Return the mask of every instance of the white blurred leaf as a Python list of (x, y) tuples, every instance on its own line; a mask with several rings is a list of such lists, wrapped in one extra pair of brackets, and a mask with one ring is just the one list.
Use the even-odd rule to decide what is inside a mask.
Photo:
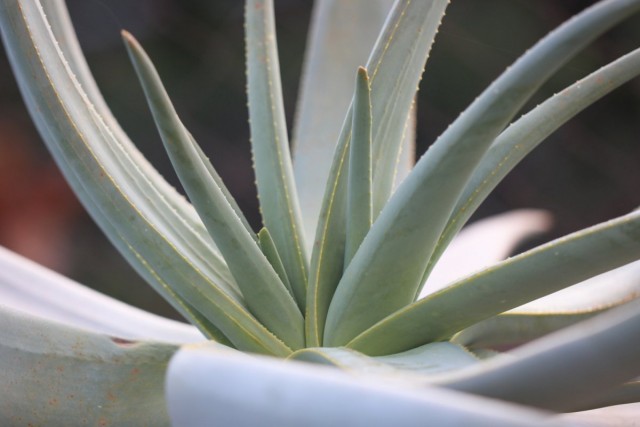
[(0, 304), (19, 310), (34, 316), (93, 332), (135, 340), (147, 339), (156, 341), (176, 343), (191, 343), (204, 340), (203, 336), (194, 326), (160, 317), (133, 307), (95, 291), (56, 273), (5, 249), (0, 246)]
[(528, 236), (546, 231), (550, 228), (552, 221), (551, 216), (545, 211), (529, 209), (521, 209), (508, 212), (480, 220), (468, 226), (461, 231), (447, 248), (430, 275), (420, 295), (421, 298), (438, 290), (450, 283), (497, 262), (504, 260), (522, 240)]

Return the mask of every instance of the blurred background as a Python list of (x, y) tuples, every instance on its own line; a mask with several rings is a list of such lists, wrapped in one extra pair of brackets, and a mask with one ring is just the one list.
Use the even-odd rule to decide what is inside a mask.
[[(251, 168), (245, 89), (243, 30), (243, 1), (233, 0), (68, 0), (69, 9), (86, 56), (107, 101), (130, 137), (170, 182), (177, 184), (120, 39), (120, 29), (125, 28), (139, 39), (154, 61), (183, 120), (210, 158), (255, 228), (260, 224)], [(72, 195), (30, 122), (4, 54), (0, 56), (0, 244), (125, 302), (174, 318), (174, 311), (144, 283), (111, 246)], [(640, 79), (635, 79), (580, 114), (546, 141), (511, 173), (473, 218), (477, 219), (514, 208), (534, 207), (550, 210), (556, 219), (553, 231), (537, 240), (547, 240), (622, 214), (640, 206)], [(493, 80), (535, 42), (566, 19), (594, 2), (585, 0), (453, 0), (440, 30), (420, 87), (418, 106), (418, 154), (422, 153), (457, 115)], [(285, 102), (291, 128), (312, 1), (308, 0), (276, 0), (276, 17)], [(593, 46), (563, 68), (526, 107), (525, 111), (583, 76), (640, 45), (640, 16), (636, 16), (598, 40)]]

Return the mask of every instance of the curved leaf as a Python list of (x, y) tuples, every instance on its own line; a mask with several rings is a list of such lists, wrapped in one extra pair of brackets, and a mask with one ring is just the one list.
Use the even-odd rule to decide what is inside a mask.
[(628, 344), (640, 335), (640, 301), (636, 301), (525, 345), (509, 353), (508, 357), (497, 356), (481, 365), (452, 374), (436, 384), (454, 389), (555, 411), (569, 411), (578, 409), (609, 390), (640, 375), (640, 346)]
[[(436, 141), (419, 161), (378, 217), (340, 281), (328, 312), (325, 333), (326, 345), (337, 346), (344, 345), (357, 335), (380, 320), (413, 301), (421, 284), (425, 269), (453, 209), (468, 180), (495, 138), (529, 98), (556, 70), (600, 34), (624, 18), (640, 9), (640, 2), (624, 0), (598, 3), (577, 15), (544, 38), (518, 60), (483, 92)], [(372, 86), (372, 101), (375, 106), (377, 100)], [(375, 79), (375, 68), (371, 68), (372, 79)]]
[[(40, 3), (46, 18), (51, 26), (52, 33), (69, 67), (98, 116), (108, 129), (113, 138), (103, 141), (118, 148), (112, 151), (115, 158), (132, 176), (141, 193), (149, 195), (146, 200), (146, 209), (153, 208), (164, 230), (198, 268), (215, 276), (219, 276), (233, 286), (233, 278), (194, 209), (153, 167), (128, 138), (111, 112), (101, 94), (85, 60), (73, 28), (64, 0), (49, 0)], [(95, 208), (89, 208), (90, 213), (95, 216), (93, 212)], [(87, 201), (83, 200), (84, 205), (88, 205)], [(132, 259), (128, 258), (129, 262), (133, 263)]]
[(640, 210), (574, 233), (533, 249), (459, 281), (450, 286), (396, 312), (364, 332), (349, 342), (348, 347), (372, 355), (398, 352), (431, 342), (450, 338), (453, 334), (478, 322), (596, 275), (636, 260), (640, 258)]
[(524, 343), (591, 317), (610, 309), (636, 299), (640, 293), (640, 260), (615, 269), (531, 302), (502, 314), (480, 322), (456, 334), (451, 340), (462, 345), (475, 347), (508, 348)]
[(547, 137), (566, 122), (587, 107), (616, 88), (640, 74), (640, 48), (623, 56), (570, 86), (538, 106), (512, 124), (496, 138), (482, 161), (474, 172), (459, 199), (438, 242), (424, 276), (429, 276), (431, 269), (454, 236), (467, 221), (479, 206), (508, 173), (530, 152)]

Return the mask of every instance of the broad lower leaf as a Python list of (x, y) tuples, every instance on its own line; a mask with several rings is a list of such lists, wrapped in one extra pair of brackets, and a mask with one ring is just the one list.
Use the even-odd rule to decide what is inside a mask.
[(636, 301), (525, 345), (509, 353), (508, 357), (497, 356), (481, 365), (451, 375), (436, 384), (454, 389), (555, 411), (569, 411), (578, 409), (613, 388), (640, 375), (640, 346), (630, 344), (640, 335), (640, 302)]
[(177, 349), (176, 345), (134, 342), (75, 329), (34, 317), (0, 306), (0, 386), (0, 425), (11, 426), (44, 425), (48, 426), (89, 425), (117, 425), (170, 426), (164, 395), (164, 378), (169, 359)]
[(306, 298), (308, 275), (308, 265), (307, 250), (304, 240), (302, 221), (293, 174), (283, 103), (272, 0), (247, 0), (245, 10), (246, 14), (245, 19), (247, 67), (247, 90), (254, 166), (261, 212), (264, 224), (268, 229), (280, 255), (299, 306), (304, 309)]
[(181, 349), (172, 360), (167, 374), (167, 399), (170, 417), (173, 423), (182, 427), (192, 427), (209, 425), (311, 427), (347, 425), (357, 427), (374, 427), (391, 426), (403, 427), (424, 426), (425, 422), (442, 427), (467, 425), (492, 427), (558, 425), (548, 421), (548, 414), (494, 400), (438, 388), (411, 389), (370, 379), (355, 378), (334, 369), (289, 361), (280, 361), (269, 358), (241, 356), (210, 346), (194, 346)]
[(197, 147), (177, 116), (157, 73), (149, 58), (132, 36), (123, 31), (123, 36), (131, 58), (139, 77), (164, 144), (179, 177), (198, 212), (225, 259), (242, 292), (247, 305), (256, 318), (289, 346), (296, 349), (304, 346), (303, 318), (295, 302), (278, 275), (262, 252), (254, 236), (248, 230), (228, 201), (227, 194), (218, 185), (215, 178), (211, 174), (212, 166), (205, 164)]
[(192, 256), (193, 247), (185, 243), (182, 237), (176, 236), (176, 227), (167, 220), (166, 211), (150, 201), (161, 199), (137, 172), (137, 166), (131, 164), (131, 158), (90, 103), (65, 60), (51, 32), (37, 1), (9, 0), (0, 4), (0, 15), (3, 39), (26, 103), (42, 136), (76, 193), (111, 240), (145, 279), (191, 322), (199, 327), (206, 335), (228, 339), (235, 345), (250, 351), (286, 355), (290, 350), (264, 328), (247, 310), (236, 287), (198, 256)]
[(0, 304), (48, 320), (96, 333), (106, 334), (132, 340), (150, 340), (175, 343), (191, 343), (201, 341), (205, 338), (194, 326), (160, 317), (128, 305), (86, 287), (5, 249), (0, 246)]
[(533, 249), (461, 280), (448, 287), (394, 313), (348, 342), (349, 347), (368, 354), (389, 354), (413, 348), (430, 342), (448, 339), (455, 333), (480, 321), (607, 271), (640, 259), (640, 210), (574, 233)]
[[(372, 108), (372, 156), (374, 179), (376, 175), (376, 160), (380, 154), (392, 162), (395, 169), (397, 157), (386, 150), (399, 152), (417, 86), (431, 45), (447, 4), (444, 0), (429, 2), (403, 0), (396, 3), (385, 25), (367, 64), (370, 76)], [(348, 154), (351, 137), (352, 110), (349, 108), (338, 142), (324, 197), (312, 256), (307, 314), (307, 343), (312, 346), (322, 344), (327, 310), (338, 282), (342, 276), (343, 270), (346, 219), (347, 177)], [(375, 202), (378, 191), (374, 180), (373, 187), (373, 216), (376, 217)], [(396, 31), (401, 26), (403, 31)], [(394, 180), (390, 177), (391, 186)]]
[(510, 171), (529, 153), (548, 136), (581, 111), (623, 84), (640, 74), (640, 48), (601, 68), (570, 86), (538, 106), (512, 124), (496, 138), (482, 161), (471, 177), (456, 205), (439, 240), (424, 276), (429, 276), (432, 268), (455, 235), (487, 197)]
[(346, 231), (345, 266), (348, 264), (372, 225), (372, 175), (371, 152), (371, 105), (369, 79), (366, 69), (360, 67), (357, 74), (353, 108), (352, 134), (350, 146), (348, 177), (347, 223)]
[[(332, 160), (343, 122), (353, 96), (354, 88), (353, 74), (358, 67), (365, 64), (394, 0), (351, 0), (347, 1), (325, 0), (315, 0), (313, 4), (311, 24), (293, 132), (293, 143), (294, 171), (303, 218), (307, 249), (310, 254), (314, 241), (323, 197)], [(407, 149), (404, 167), (411, 162), (411, 149)]]
[[(344, 345), (357, 335), (385, 317), (413, 301), (421, 284), (425, 269), (452, 211), (470, 176), (494, 140), (528, 99), (555, 71), (600, 34), (627, 16), (640, 9), (640, 3), (622, 0), (600, 3), (584, 11), (548, 35), (526, 53), (485, 90), (438, 139), (418, 162), (380, 214), (340, 281), (328, 312), (325, 333), (326, 344), (334, 346)], [(372, 102), (375, 107), (375, 68), (369, 67), (372, 78)]]

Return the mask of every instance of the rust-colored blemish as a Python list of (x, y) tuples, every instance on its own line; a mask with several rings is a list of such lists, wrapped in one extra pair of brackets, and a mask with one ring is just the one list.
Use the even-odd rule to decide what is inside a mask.
[(49, 403), (50, 406), (56, 406), (58, 403), (58, 399), (54, 398), (53, 398), (51, 399), (50, 399), (48, 403)]
[(137, 344), (137, 341), (128, 340), (123, 338), (115, 337), (110, 337), (111, 341), (116, 344), (120, 346), (131, 346)]
[(111, 392), (108, 392), (107, 395), (107, 400), (112, 401), (112, 402), (116, 400), (116, 396)]
[(57, 367), (56, 368), (56, 372), (60, 373), (64, 372), (64, 367), (60, 366), (59, 366)]
[(140, 369), (136, 367), (135, 367), (131, 369), (131, 376), (135, 377), (139, 375), (140, 371)]
[(99, 426), (104, 427), (109, 425), (107, 424), (109, 424), (107, 419), (101, 417), (98, 421)]

